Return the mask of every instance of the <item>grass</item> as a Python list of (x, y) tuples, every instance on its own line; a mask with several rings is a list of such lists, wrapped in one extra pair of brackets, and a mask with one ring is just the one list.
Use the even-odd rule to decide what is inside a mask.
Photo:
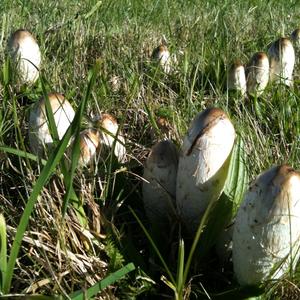
[[(202, 249), (199, 243), (187, 272), (185, 268), (193, 241), (182, 240), (176, 223), (169, 244), (160, 247), (156, 235), (152, 237), (164, 262), (164, 267), (129, 208), (130, 206), (151, 236), (151, 232), (142, 206), (141, 181), (143, 163), (152, 145), (168, 134), (179, 147), (191, 120), (198, 112), (211, 105), (219, 106), (228, 113), (239, 135), (243, 137), (245, 150), (248, 158), (246, 166), (250, 181), (272, 165), (285, 162), (297, 168), (300, 160), (299, 64), (295, 69), (295, 84), (293, 90), (270, 84), (261, 98), (242, 100), (236, 95), (229, 95), (226, 90), (226, 71), (231, 62), (238, 57), (245, 64), (256, 51), (267, 51), (267, 45), (282, 35), (289, 35), (300, 23), (298, 12), (300, 5), (297, 1), (238, 1), (234, 0), (216, 1), (148, 1), (128, 0), (82, 1), (66, 0), (61, 2), (47, 1), (13, 1), (3, 0), (1, 4), (0, 59), (1, 66), (0, 87), (0, 180), (1, 214), (5, 217), (7, 242), (0, 244), (0, 262), (6, 247), (9, 255), (14, 254), (7, 266), (11, 283), (5, 283), (3, 292), (15, 294), (72, 295), (79, 290), (87, 290), (130, 263), (134, 263), (136, 269), (125, 276), (118, 277), (96, 295), (100, 299), (171, 299), (174, 294), (167, 284), (179, 285), (181, 294), (192, 299), (237, 298), (261, 294), (264, 299), (285, 299), (297, 299), (299, 295), (299, 273), (277, 282), (270, 291), (242, 290), (236, 284), (230, 265), (222, 267), (211, 250), (204, 260), (197, 256)], [(110, 156), (92, 169), (76, 170), (75, 160), (69, 180), (64, 180), (62, 175), (66, 172), (59, 161), (68, 140), (63, 140), (48, 161), (40, 161), (29, 153), (27, 134), (28, 113), (33, 103), (50, 90), (62, 92), (80, 114), (72, 129), (73, 133), (90, 125), (90, 117), (104, 111), (115, 114), (126, 137), (126, 146), (131, 161), (121, 166)], [(19, 28), (26, 28), (36, 36), (42, 51), (42, 73), (47, 83), (45, 87), (40, 80), (35, 86), (19, 89), (15, 84), (6, 53), (6, 43), (10, 33)], [(173, 73), (167, 76), (150, 63), (151, 52), (162, 40), (164, 35), (172, 53), (176, 54), (178, 62)], [(78, 218), (78, 212), (72, 202), (72, 194), (82, 205), (88, 226), (83, 227)], [(99, 69), (94, 69), (94, 84), (89, 86), (89, 74), (97, 62), (101, 63)], [(159, 117), (167, 118), (168, 130), (161, 128), (157, 122)], [(1, 225), (1, 242), (5, 235)], [(27, 215), (24, 222), (24, 209)]]

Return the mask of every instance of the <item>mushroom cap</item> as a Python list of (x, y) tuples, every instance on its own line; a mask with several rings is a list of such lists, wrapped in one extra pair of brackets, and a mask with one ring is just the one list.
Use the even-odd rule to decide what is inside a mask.
[[(29, 121), (29, 141), (31, 150), (36, 154), (40, 154), (44, 151), (45, 147), (52, 145), (53, 141), (49, 128), (47, 119), (45, 103), (45, 98), (41, 98), (33, 107), (30, 112)], [(62, 138), (67, 130), (75, 115), (75, 112), (68, 100), (65, 99), (64, 96), (58, 93), (49, 93), (48, 97), (53, 114), (58, 134), (59, 139), (63, 139)]]
[(169, 140), (161, 140), (153, 146), (145, 164), (143, 177), (147, 181), (143, 181), (143, 200), (146, 213), (148, 218), (152, 224), (161, 224), (169, 222), (174, 215), (175, 209), (175, 203), (176, 183), (178, 160), (178, 152), (175, 145)]
[(38, 44), (36, 40), (28, 30), (20, 29), (12, 33), (8, 41), (8, 50), (16, 66), (17, 76), (21, 84), (33, 84), (38, 78), (39, 74), (39, 70), (41, 62), (41, 53)]
[(228, 72), (228, 90), (235, 90), (240, 91), (244, 96), (246, 93), (246, 88), (247, 90), (246, 83), (245, 69), (244, 67), (239, 61), (235, 61), (231, 66)]
[(216, 201), (222, 192), (226, 179), (230, 160), (230, 156), (233, 146), (235, 138), (235, 131), (231, 122), (224, 111), (218, 108), (209, 108), (198, 114), (192, 122), (187, 134), (184, 139), (179, 160), (176, 189), (176, 195), (177, 207), (183, 221), (186, 224), (188, 231), (193, 232), (197, 229), (200, 219), (208, 205), (210, 201)]
[(242, 285), (255, 285), (260, 283), (267, 279), (276, 279), (282, 276), (290, 267), (294, 267), (299, 257), (300, 235), (300, 174), (290, 167), (286, 165), (273, 167), (260, 175), (251, 185), (247, 193), (245, 194), (243, 202), (238, 211), (234, 226), (233, 237), (233, 263), (234, 271), (238, 281)]
[(290, 87), (293, 83), (293, 72), (295, 61), (295, 52), (292, 43), (289, 38), (282, 37), (271, 44), (270, 49), (269, 47), (268, 53), (270, 64), (270, 81), (281, 82)]
[(269, 60), (265, 52), (258, 52), (253, 55), (248, 64), (246, 68), (247, 91), (250, 94), (254, 94), (258, 96), (260, 96), (263, 92), (267, 85), (269, 80)]

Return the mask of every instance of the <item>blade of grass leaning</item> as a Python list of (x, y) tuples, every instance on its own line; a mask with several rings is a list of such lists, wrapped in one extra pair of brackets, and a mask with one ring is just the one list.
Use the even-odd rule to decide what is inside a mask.
[(28, 152), (13, 148), (6, 146), (0, 146), (0, 151), (3, 152), (16, 155), (19, 157), (27, 158), (28, 159), (38, 162), (40, 162), (43, 166), (46, 165), (47, 161), (44, 159), (39, 158), (35, 155)]
[[(73, 188), (73, 180), (71, 180), (68, 173), (68, 169), (64, 160), (61, 160), (61, 170), (63, 175), (63, 179), (66, 187), (68, 187), (67, 190), (72, 189), (68, 193), (68, 199), (73, 199), (72, 203), (79, 221), (84, 228), (87, 224), (87, 220), (84, 211), (76, 194)], [(53, 141), (54, 147), (56, 146), (59, 141), (59, 137), (55, 121), (54, 116), (50, 103), (46, 87), (46, 83), (49, 85), (41, 73), (40, 82), (45, 102), (46, 115), (48, 124), (49, 131), (51, 135)], [(72, 133), (74, 133), (80, 125), (80, 124), (76, 118), (75, 120), (76, 114), (70, 128), (73, 123), (76, 129), (72, 128)], [(64, 207), (65, 200), (63, 203), (63, 216), (65, 215), (64, 210), (66, 210), (67, 205)]]
[(203, 232), (209, 218), (209, 216), (215, 204), (215, 202), (214, 201), (210, 201), (209, 205), (207, 207), (196, 232), (188, 257), (187, 261), (185, 265), (184, 273), (183, 274), (183, 278), (182, 282), (183, 286), (185, 286), (189, 272), (192, 260), (199, 241), (200, 237)]
[(157, 134), (160, 134), (160, 131), (155, 120), (153, 116), (153, 114), (145, 101), (143, 101), (145, 108), (146, 111), (149, 117), (150, 124), (152, 128), (154, 128)]
[(117, 281), (123, 277), (127, 274), (135, 269), (135, 267), (133, 263), (129, 263), (117, 271), (109, 275), (105, 278), (99, 282), (95, 284), (86, 290), (82, 291), (78, 291), (71, 294), (68, 296), (73, 300), (80, 300), (89, 299), (110, 285)]
[(61, 300), (65, 299), (61, 296), (48, 296), (36, 294), (35, 295), (19, 294), (11, 294), (13, 295), (0, 296), (0, 299), (3, 300), (19, 300), (17, 299), (24, 300)]
[(160, 260), (173, 285), (176, 286), (176, 282), (170, 270), (167, 265), (155, 243), (151, 237), (149, 233), (144, 226), (141, 221), (138, 217), (134, 211), (130, 206), (129, 209), (139, 224), (152, 246)]
[(243, 195), (246, 190), (248, 182), (247, 165), (247, 156), (244, 145), (244, 142), (241, 136), (237, 136), (235, 144), (231, 157), (230, 165), (228, 170), (228, 174), (223, 193), (228, 196), (233, 205), (232, 217), (236, 214), (238, 208), (242, 200)]
[[(62, 139), (58, 144), (55, 149), (50, 155), (48, 160), (36, 182), (26, 205), (17, 229), (16, 235), (14, 241), (12, 245), (7, 267), (7, 271), (5, 279), (3, 286), (3, 291), (6, 295), (9, 292), (13, 275), (13, 271), (15, 266), (18, 255), (23, 237), (29, 221), (29, 219), (35, 204), (42, 189), (49, 179), (54, 170), (61, 160), (63, 156), (68, 145), (70, 139), (79, 124), (74, 124), (78, 117), (81, 111), (81, 107), (76, 113), (74, 119)], [(79, 105), (82, 106), (86, 103), (84, 101)]]
[(47, 182), (57, 166), (64, 154), (72, 134), (72, 129), (73, 128), (69, 127), (65, 134), (63, 138), (56, 148), (51, 154), (48, 159), (47, 163), (42, 170), (40, 175), (34, 185), (33, 190), (30, 196), (26, 205), (18, 226), (15, 238), (12, 245), (11, 250), (8, 261), (7, 272), (4, 283), (3, 290), (6, 295), (9, 292), (12, 280), (13, 272), (18, 255), (22, 240), (29, 221), (30, 216), (40, 193), (44, 186)]
[(90, 17), (101, 7), (102, 3), (102, 1), (97, 1), (96, 3), (89, 12), (84, 15), (84, 19), (86, 20)]
[(4, 86), (7, 86), (11, 80), (11, 71), (10, 73), (11, 67), (11, 63), (9, 58), (8, 58), (4, 61), (2, 69), (2, 77)]
[(42, 73), (40, 76), (40, 80), (44, 98), (45, 100), (45, 105), (46, 117), (48, 125), (49, 130), (55, 146), (56, 146), (59, 140), (59, 137), (55, 121), (54, 116), (50, 103), (47, 91), (45, 86), (46, 78), (45, 80)]
[[(183, 278), (183, 284), (185, 285), (188, 275), (192, 260), (200, 238), (209, 220), (210, 215), (215, 205), (215, 202), (211, 201), (208, 206), (202, 218), (195, 235), (191, 249), (186, 263)], [(239, 189), (239, 192), (235, 191), (234, 194), (237, 198), (235, 200), (239, 198), (240, 201), (240, 198), (238, 197), (242, 197), (242, 191), (245, 187), (244, 188), (245, 183), (243, 179), (242, 185)], [(244, 147), (242, 142), (240, 138), (239, 140), (239, 145), (237, 149), (239, 149), (238, 153), (235, 153), (238, 160), (240, 160), (240, 155), (244, 156), (245, 152), (240, 152), (240, 147)], [(237, 176), (238, 178), (240, 174), (244, 174), (244, 169), (242, 170), (243, 171), (239, 170), (237, 172), (233, 172), (234, 174), (238, 174)], [(240, 168), (240, 164), (238, 164), (238, 169)], [(232, 176), (234, 175), (229, 175)]]
[[(82, 204), (78, 198), (74, 190), (73, 185), (73, 180), (79, 157), (80, 153), (79, 144), (79, 137), (81, 120), (87, 103), (88, 98), (91, 92), (91, 89), (95, 80), (94, 75), (94, 77), (90, 75), (86, 94), (78, 109), (79, 113), (75, 115), (74, 119), (70, 126), (73, 126), (72, 131), (75, 135), (75, 140), (71, 157), (71, 170), (68, 169), (64, 160), (62, 160), (61, 165), (61, 169), (63, 176), (66, 188), (66, 193), (64, 197), (62, 212), (63, 216), (65, 215), (68, 205), (69, 201), (72, 200), (72, 204), (76, 212), (79, 222), (84, 228), (88, 223)], [(42, 76), (41, 80), (41, 84), (45, 100), (45, 104), (48, 124), (49, 124), (49, 129), (54, 142), (56, 144), (59, 138), (53, 114), (48, 97), (45, 85), (46, 80)], [(97, 62), (91, 74), (97, 74), (100, 64), (101, 63)]]
[[(244, 193), (246, 189), (248, 180), (246, 169), (246, 155), (242, 138), (238, 135), (230, 157), (230, 163), (228, 173), (223, 192), (210, 213), (203, 233), (200, 240), (201, 249), (202, 249), (200, 256), (201, 258), (205, 257), (208, 252), (215, 243), (218, 237), (224, 228), (229, 225), (232, 219), (235, 215), (240, 204)], [(218, 217), (222, 215), (222, 219)]]
[(80, 126), (83, 114), (85, 110), (87, 103), (92, 91), (96, 78), (97, 74), (99, 73), (100, 65), (100, 61), (97, 61), (94, 67), (90, 73), (89, 72), (87, 90), (86, 88), (85, 95), (81, 102), (78, 110), (71, 125), (75, 133), (75, 139), (72, 151), (71, 158), (71, 168), (66, 181), (67, 185), (66, 186), (66, 193), (64, 197), (62, 213), (63, 213), (63, 217), (66, 213), (67, 207), (71, 196), (73, 192), (73, 180), (78, 162), (80, 154), (80, 147), (79, 143), (80, 139)]
[(6, 237), (7, 239), (6, 228), (6, 223), (3, 215), (1, 213), (0, 216), (0, 276), (0, 293), (2, 292), (3, 288), (3, 283), (6, 275), (7, 267), (7, 242)]

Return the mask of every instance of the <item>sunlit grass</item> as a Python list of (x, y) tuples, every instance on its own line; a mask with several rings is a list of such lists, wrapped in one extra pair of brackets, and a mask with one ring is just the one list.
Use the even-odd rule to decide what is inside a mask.
[[(1, 68), (0, 85), (0, 194), (2, 204), (0, 210), (7, 224), (7, 252), (15, 251), (8, 264), (8, 278), (1, 291), (15, 293), (30, 292), (69, 295), (82, 287), (86, 290), (127, 263), (134, 262), (136, 269), (131, 275), (109, 287), (103, 297), (122, 296), (126, 299), (137, 297), (150, 299), (170, 296), (173, 292), (159, 279), (164, 276), (192, 298), (205, 297), (206, 293), (218, 296), (227, 292), (231, 297), (237, 287), (230, 266), (222, 270), (211, 250), (204, 264), (197, 252), (201, 250), (201, 232), (199, 248), (192, 248), (195, 254), (188, 262), (188, 271), (184, 271), (192, 244), (191, 240), (183, 241), (176, 222), (170, 233), (170, 244), (157, 245), (162, 257), (158, 259), (141, 228), (129, 210), (130, 205), (147, 230), (150, 226), (144, 212), (141, 196), (142, 165), (152, 145), (167, 134), (159, 125), (158, 118), (163, 116), (168, 122), (168, 134), (179, 148), (190, 123), (197, 113), (210, 106), (220, 107), (228, 113), (239, 136), (243, 137), (247, 163), (245, 167), (250, 180), (272, 165), (285, 162), (297, 168), (300, 162), (300, 140), (299, 81), (295, 81), (293, 88), (269, 85), (261, 97), (244, 99), (237, 95), (229, 95), (226, 90), (226, 75), (232, 61), (238, 59), (245, 65), (256, 51), (267, 51), (269, 44), (283, 35), (287, 36), (299, 26), (299, 17), (296, 13), (300, 7), (297, 1), (177, 1), (140, 1), (136, 0), (88, 1), (13, 1), (3, 0), (1, 4), (0, 57)], [(55, 148), (60, 151), (49, 155), (52, 161), (38, 159), (30, 153), (27, 134), (29, 110), (35, 101), (49, 91), (62, 92), (79, 114), (68, 136), (90, 126), (91, 117), (102, 112), (112, 113), (116, 117), (125, 136), (129, 162), (120, 165), (111, 154), (92, 169), (77, 170), (78, 147), (74, 149), (71, 170), (60, 164), (60, 168), (53, 168), (64, 155), (67, 139)], [(42, 72), (44, 80), (37, 82), (33, 87), (17, 89), (6, 52), (6, 43), (10, 33), (19, 28), (27, 28), (37, 38), (42, 52)], [(149, 60), (152, 52), (160, 43), (165, 36), (171, 54), (175, 54), (178, 62), (167, 76)], [(88, 73), (99, 60), (100, 68), (94, 69), (93, 86)], [(79, 212), (74, 211), (74, 200), (81, 211), (83, 220), (78, 221)], [(27, 204), (31, 209), (25, 209), (26, 220), (21, 216)], [(15, 230), (19, 224), (23, 229), (16, 234)], [(294, 76), (299, 79), (299, 65)], [(300, 282), (297, 273), (293, 281)], [(283, 286), (293, 289), (283, 281)], [(48, 168), (47, 176), (42, 171)], [(81, 261), (80, 268), (74, 267)], [(257, 294), (256, 290), (247, 294)], [(44, 284), (37, 288), (39, 282)]]

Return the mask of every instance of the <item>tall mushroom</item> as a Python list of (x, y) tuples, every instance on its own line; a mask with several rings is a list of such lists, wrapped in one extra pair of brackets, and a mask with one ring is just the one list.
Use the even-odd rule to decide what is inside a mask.
[(125, 140), (123, 135), (120, 129), (117, 121), (114, 116), (110, 115), (112, 114), (105, 113), (97, 117), (97, 126), (99, 127), (101, 134), (101, 142), (105, 145), (110, 148), (114, 148), (114, 153), (117, 158), (119, 162), (123, 163), (126, 162), (126, 154), (127, 154), (125, 146)]
[(231, 66), (228, 72), (228, 76), (227, 80), (228, 90), (232, 90), (239, 91), (243, 97), (246, 93), (247, 88), (246, 83), (245, 69), (243, 65), (242, 65), (240, 61), (235, 61)]
[(260, 175), (251, 185), (247, 193), (245, 194), (243, 202), (238, 211), (234, 226), (233, 235), (233, 265), (236, 278), (241, 285), (256, 285), (268, 279), (276, 279), (282, 276), (290, 267), (294, 268), (299, 257), (300, 235), (300, 174), (290, 167), (286, 165), (272, 167)]
[(41, 54), (39, 46), (36, 40), (33, 36), (29, 31), (23, 29), (19, 29), (12, 34), (9, 39), (8, 44), (8, 50), (13, 60), (15, 65), (15, 69), (17, 73), (17, 78), (21, 84), (33, 84), (38, 78), (39, 74), (39, 70), (41, 62)]
[(246, 68), (247, 91), (249, 95), (254, 95), (259, 96), (262, 94), (266, 87), (268, 83), (269, 79), (269, 61), (267, 55), (263, 52), (258, 52), (253, 55)]
[(176, 205), (175, 200), (177, 171), (178, 161), (178, 152), (175, 145), (169, 140), (162, 140), (153, 146), (145, 164), (144, 170), (143, 193), (143, 200), (146, 213), (148, 218), (152, 224), (161, 225), (168, 223), (174, 216), (176, 211), (175, 207)]
[(217, 201), (224, 187), (230, 161), (230, 156), (233, 146), (235, 138), (235, 131), (233, 125), (224, 111), (218, 108), (209, 108), (198, 114), (191, 124), (187, 134), (184, 139), (179, 160), (176, 190), (176, 199), (178, 211), (189, 232), (194, 233), (200, 223), (200, 219), (205, 211), (210, 201)]
[[(38, 155), (42, 154), (46, 147), (52, 145), (53, 141), (50, 130), (46, 112), (46, 98), (41, 98), (33, 107), (30, 112), (29, 121), (29, 139), (30, 147), (33, 152)], [(58, 93), (50, 93), (48, 96), (49, 102), (52, 110), (57, 131), (59, 139), (61, 139), (67, 130), (75, 115), (75, 111), (67, 99), (64, 98), (64, 96)]]
[(295, 53), (294, 48), (290, 39), (283, 37), (272, 43), (268, 51), (268, 53), (270, 64), (270, 81), (274, 81), (276, 82), (283, 83), (288, 86), (292, 86), (293, 82), (293, 72), (295, 61)]
[(166, 45), (162, 44), (153, 50), (151, 57), (153, 61), (158, 62), (166, 74), (170, 73), (172, 65), (172, 58), (168, 49)]

